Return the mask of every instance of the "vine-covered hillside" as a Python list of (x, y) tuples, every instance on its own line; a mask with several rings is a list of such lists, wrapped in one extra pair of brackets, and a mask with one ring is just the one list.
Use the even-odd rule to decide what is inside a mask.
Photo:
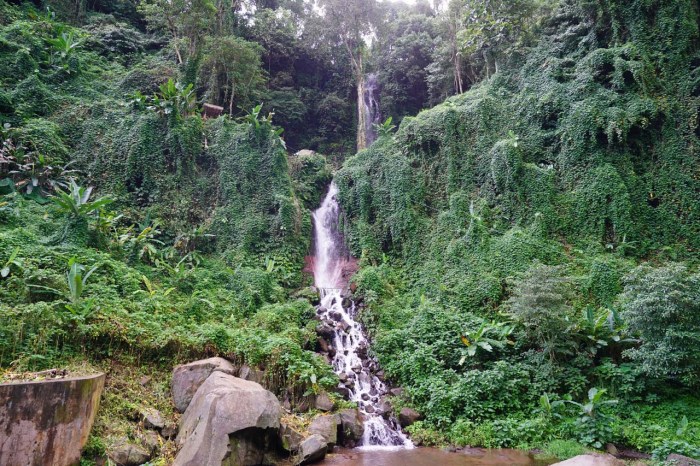
[[(410, 400), (427, 418), (412, 431), (432, 441), (442, 436), (460, 444), (498, 446), (537, 445), (562, 436), (595, 446), (614, 441), (663, 455), (672, 439), (698, 454), (700, 422), (696, 392), (700, 382), (700, 298), (698, 294), (699, 160), (700, 59), (697, 3), (689, 1), (565, 1), (547, 24), (543, 37), (518, 68), (504, 71), (471, 90), (403, 122), (395, 135), (387, 131), (374, 146), (348, 159), (336, 177), (346, 217), (346, 231), (351, 246), (364, 265), (356, 280), (365, 304), (364, 319), (375, 339), (375, 349), (388, 374), (407, 389)], [(591, 388), (608, 391), (594, 403), (615, 399), (620, 402), (596, 421), (563, 417), (550, 403), (556, 399), (587, 400)], [(684, 414), (694, 427), (674, 437)]]

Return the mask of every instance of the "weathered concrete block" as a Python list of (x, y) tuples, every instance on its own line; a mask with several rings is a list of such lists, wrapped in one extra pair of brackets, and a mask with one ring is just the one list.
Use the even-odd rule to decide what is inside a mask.
[(43, 466), (69, 466), (79, 462), (81, 449), (85, 445), (97, 411), (105, 380), (104, 373), (90, 376), (32, 382), (5, 384), (0, 385), (0, 465)]

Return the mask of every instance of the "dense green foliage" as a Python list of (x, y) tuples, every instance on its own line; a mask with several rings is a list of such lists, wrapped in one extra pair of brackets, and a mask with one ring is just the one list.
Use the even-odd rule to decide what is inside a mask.
[[(611, 440), (655, 453), (662, 460), (669, 451), (690, 452), (700, 433), (697, 398), (682, 396), (697, 393), (700, 349), (697, 317), (698, 187), (698, 45), (700, 41), (697, 4), (687, 1), (629, 1), (621, 2), (563, 2), (546, 23), (539, 44), (526, 54), (522, 66), (503, 66), (496, 75), (471, 90), (403, 122), (395, 135), (385, 135), (370, 148), (347, 160), (336, 177), (345, 214), (346, 235), (352, 249), (364, 266), (355, 279), (366, 307), (363, 317), (375, 340), (374, 348), (388, 375), (407, 390), (406, 400), (426, 415), (426, 420), (411, 429), (424, 442), (448, 441), (491, 446), (532, 446), (567, 438), (596, 448)], [(517, 40), (506, 35), (498, 38), (515, 47)], [(494, 28), (482, 29), (484, 44)], [(683, 413), (689, 427), (679, 428)]]
[[(425, 418), (408, 429), (416, 442), (494, 447), (539, 447), (563, 457), (613, 442), (648, 452), (661, 461), (671, 452), (700, 456), (700, 326), (699, 217), (700, 11), (692, 0), (451, 0), (439, 6), (324, 0), (315, 7), (304, 1), (149, 0), (0, 2), (0, 370), (12, 372), (87, 363), (117, 375), (107, 388), (104, 407), (86, 454), (101, 456), (117, 435), (137, 438), (131, 419), (148, 402), (171, 415), (165, 374), (179, 361), (217, 354), (265, 370), (265, 383), (293, 408), (302, 406), (308, 393), (331, 389), (338, 382), (327, 362), (317, 355), (313, 298), (302, 270), (312, 234), (309, 210), (318, 205), (335, 169), (347, 242), (362, 266), (353, 280), (363, 319), (388, 380), (406, 389), (392, 404), (417, 408)], [(367, 73), (376, 73), (381, 101), (377, 142), (354, 156), (359, 91)], [(145, 373), (159, 379), (149, 388), (136, 380)]]

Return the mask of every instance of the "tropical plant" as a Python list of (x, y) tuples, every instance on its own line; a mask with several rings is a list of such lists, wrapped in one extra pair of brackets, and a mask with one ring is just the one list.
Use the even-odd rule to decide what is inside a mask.
[(193, 88), (193, 84), (185, 85), (170, 78), (169, 80), (159, 86), (159, 92), (154, 95), (150, 100), (150, 104), (147, 108), (154, 111), (162, 115), (172, 115), (183, 118), (192, 115), (196, 110), (197, 105), (196, 98), (196, 94)]
[(15, 141), (13, 135), (15, 130), (9, 123), (5, 123), (0, 131), (0, 175), (7, 175), (13, 184), (15, 189), (27, 196), (37, 197), (44, 197), (57, 190), (68, 188), (70, 179), (77, 171), (69, 169), (71, 162), (61, 166), (50, 163), (49, 158), (37, 150), (29, 150), (21, 143)]
[(612, 429), (611, 424), (612, 418), (605, 413), (605, 407), (617, 404), (618, 400), (604, 400), (606, 389), (598, 389), (594, 387), (588, 391), (588, 400), (582, 403), (569, 400), (564, 401), (578, 408), (578, 416), (575, 423), (580, 442), (585, 445), (589, 445), (598, 448), (602, 448), (610, 439), (612, 435)]
[(16, 247), (12, 252), (0, 271), (0, 278), (7, 278), (10, 274), (13, 266), (20, 269), (23, 263), (19, 260), (17, 258), (20, 248)]
[(60, 68), (68, 73), (72, 72), (68, 62), (71, 57), (75, 52), (82, 45), (83, 41), (78, 38), (73, 30), (67, 30), (63, 27), (59, 27), (56, 38), (46, 40), (53, 48), (51, 56), (51, 63), (56, 66), (60, 66)]
[(583, 311), (583, 318), (580, 322), (577, 329), (583, 340), (583, 344), (588, 352), (595, 356), (603, 349), (607, 348), (613, 344), (630, 344), (638, 342), (638, 340), (627, 336), (625, 327), (616, 309), (599, 308), (595, 311), (593, 307), (589, 306)]
[(374, 127), (377, 133), (378, 137), (383, 137), (390, 136), (396, 128), (396, 125), (392, 124), (393, 117), (389, 116), (383, 123), (379, 124), (374, 124)]
[(146, 289), (147, 290), (138, 290), (133, 294), (145, 294), (152, 299), (159, 295), (166, 297), (176, 289), (173, 286), (165, 290), (161, 290), (154, 285), (149, 278), (142, 274), (141, 279)]
[[(155, 263), (158, 258), (158, 248), (163, 245), (162, 241), (156, 239), (161, 232), (159, 228), (160, 222), (156, 220), (152, 222), (149, 217), (145, 221), (138, 225), (132, 225), (122, 231), (118, 238), (118, 245), (123, 248), (131, 258), (150, 263)], [(138, 233), (134, 234), (135, 228), (138, 228)]]
[(474, 331), (468, 330), (463, 331), (460, 338), (465, 348), (462, 348), (462, 356), (458, 364), (462, 365), (468, 357), (474, 357), (479, 349), (492, 352), (494, 347), (501, 349), (507, 344), (512, 345), (515, 343), (507, 338), (513, 333), (515, 327), (507, 323), (492, 321), (491, 322), (483, 321), (479, 327)]
[(67, 192), (57, 187), (55, 196), (51, 198), (61, 211), (75, 218), (84, 218), (93, 213), (99, 212), (106, 206), (110, 204), (112, 200), (106, 197), (100, 198), (94, 201), (90, 201), (90, 197), (93, 189), (92, 187), (85, 188), (78, 185), (73, 178), (69, 182), (69, 191)]
[(69, 299), (74, 304), (78, 304), (82, 297), (87, 281), (92, 273), (97, 270), (98, 266), (94, 266), (86, 272), (86, 267), (77, 262), (76, 258), (71, 258), (69, 261), (69, 269), (66, 275), (69, 291)]
[(538, 410), (541, 416), (546, 419), (557, 418), (561, 419), (563, 416), (559, 412), (564, 405), (565, 401), (564, 400), (552, 399), (548, 393), (545, 393), (540, 396), (539, 403), (539, 408)]

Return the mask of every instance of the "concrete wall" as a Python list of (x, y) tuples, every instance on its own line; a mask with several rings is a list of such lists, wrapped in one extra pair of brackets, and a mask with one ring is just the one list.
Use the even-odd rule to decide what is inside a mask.
[(79, 462), (80, 451), (86, 442), (97, 411), (105, 380), (105, 374), (97, 374), (92, 376), (0, 385), (0, 466), (65, 466), (74, 465)]

